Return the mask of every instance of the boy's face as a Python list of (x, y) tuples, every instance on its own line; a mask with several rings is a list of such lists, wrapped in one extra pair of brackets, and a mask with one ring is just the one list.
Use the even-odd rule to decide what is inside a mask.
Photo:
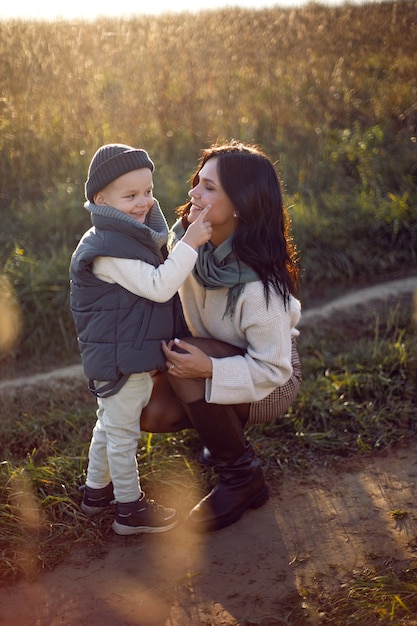
[(149, 168), (141, 168), (127, 173), (114, 180), (102, 190), (95, 195), (94, 200), (95, 204), (111, 206), (131, 216), (141, 223), (145, 221), (146, 215), (154, 204), (153, 191), (153, 182), (152, 173)]

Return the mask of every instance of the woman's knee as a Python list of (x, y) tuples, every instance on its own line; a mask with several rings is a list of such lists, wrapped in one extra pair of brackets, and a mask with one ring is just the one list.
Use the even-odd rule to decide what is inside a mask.
[(197, 337), (188, 337), (183, 340), (197, 347), (210, 357), (219, 358), (244, 354), (244, 350), (242, 349), (222, 341), (211, 338)]
[(205, 383), (204, 379), (196, 378), (197, 379), (189, 378), (176, 378), (172, 377), (171, 384), (173, 392), (180, 403), (187, 404), (205, 398)]

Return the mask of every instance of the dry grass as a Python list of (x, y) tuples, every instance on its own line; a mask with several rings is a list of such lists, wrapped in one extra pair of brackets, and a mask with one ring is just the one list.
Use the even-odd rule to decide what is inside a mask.
[[(355, 309), (339, 318), (339, 325), (325, 321), (318, 327), (304, 329), (300, 346), (305, 380), (300, 396), (286, 417), (271, 425), (250, 427), (248, 436), (262, 459), (267, 478), (277, 485), (288, 471), (304, 473), (309, 466), (391, 445), (415, 432), (416, 399), (415, 394), (416, 372), (412, 366), (416, 343), (415, 327), (412, 321), (412, 297), (405, 296), (398, 300)], [(2, 394), (0, 410), (2, 417), (0, 428), (4, 460), (0, 467), (0, 513), (2, 565), (0, 571), (3, 581), (12, 581), (39, 569), (54, 567), (74, 544), (88, 546), (92, 551), (106, 549), (110, 542), (109, 514), (91, 524), (79, 510), (80, 496), (79, 487), (84, 481), (89, 441), (94, 420), (95, 403), (86, 390), (84, 381), (77, 379), (32, 389), (21, 389)], [(138, 456), (143, 484), (149, 495), (166, 487), (174, 491), (188, 481), (190, 488), (198, 476), (202, 490), (211, 476), (210, 471), (199, 468), (194, 460), (199, 440), (192, 430), (170, 435), (144, 435), (138, 450)], [(29, 556), (23, 557), (25, 545), (30, 547)]]
[[(301, 259), (303, 304), (326, 293), (383, 277), (407, 274), (416, 262), (415, 146), (417, 126), (415, 33), (417, 6), (414, 2), (386, 2), (333, 8), (312, 4), (299, 9), (246, 10), (228, 9), (191, 16), (48, 23), (0, 21), (0, 162), (2, 229), (2, 269), (19, 304), (22, 320), (20, 343), (13, 355), (0, 363), (2, 371), (11, 376), (75, 358), (75, 335), (68, 311), (68, 258), (89, 221), (82, 211), (84, 181), (90, 157), (99, 144), (115, 140), (146, 147), (156, 162), (155, 188), (170, 222), (173, 208), (184, 200), (190, 175), (201, 148), (215, 140), (235, 137), (258, 144), (279, 163)], [(261, 456), (269, 479), (279, 482), (287, 471), (303, 472), (314, 464), (391, 445), (415, 433), (417, 375), (415, 322), (409, 297), (370, 308), (364, 307), (304, 331), (300, 343), (305, 382), (297, 402), (285, 418), (273, 425), (251, 428), (248, 435)], [(73, 381), (0, 395), (2, 459), (0, 466), (0, 579), (7, 583), (57, 565), (74, 544), (99, 554), (111, 545), (110, 514), (92, 523), (79, 511), (79, 486), (83, 483), (95, 407), (82, 382)], [(331, 624), (411, 624), (416, 581), (415, 572), (387, 570), (356, 573), (338, 598), (317, 598)], [(166, 481), (170, 487), (199, 475), (202, 488), (211, 476), (196, 466), (197, 437), (191, 430), (172, 436), (143, 437), (138, 452), (144, 484), (150, 495)], [(355, 606), (351, 619), (346, 606)]]

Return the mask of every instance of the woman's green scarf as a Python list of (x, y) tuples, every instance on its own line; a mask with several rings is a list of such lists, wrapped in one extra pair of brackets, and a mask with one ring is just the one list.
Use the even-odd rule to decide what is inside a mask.
[[(229, 314), (231, 318), (234, 313), (237, 300), (244, 288), (246, 283), (259, 280), (259, 276), (254, 270), (244, 263), (238, 260), (232, 248), (233, 234), (225, 241), (216, 248), (210, 241), (204, 245), (199, 247), (197, 261), (193, 270), (193, 274), (199, 284), (208, 290), (217, 289), (224, 287), (228, 288), (227, 303), (223, 318)], [(180, 240), (185, 231), (179, 220), (172, 229), (175, 235), (176, 240)]]

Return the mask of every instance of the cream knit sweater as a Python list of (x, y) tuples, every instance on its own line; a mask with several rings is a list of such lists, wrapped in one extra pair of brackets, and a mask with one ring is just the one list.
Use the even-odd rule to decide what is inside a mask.
[(300, 318), (300, 302), (291, 297), (289, 306), (285, 309), (282, 297), (272, 292), (268, 309), (265, 301), (262, 282), (246, 283), (243, 293), (239, 296), (233, 318), (223, 316), (226, 307), (227, 289), (204, 290), (190, 273), (198, 256), (186, 243), (179, 242), (164, 263), (157, 268), (137, 260), (96, 257), (93, 267), (93, 273), (106, 282), (116, 282), (137, 295), (161, 302), (168, 300), (179, 289), (186, 320), (191, 332), (195, 336), (216, 338), (244, 349), (246, 355), (213, 359), (213, 378), (206, 380), (206, 402), (229, 404), (260, 401), (277, 387), (284, 385), (292, 375), (291, 356), (291, 339), (299, 334), (296, 326)]
[(229, 315), (222, 318), (226, 307), (227, 289), (206, 290), (198, 284), (191, 273), (185, 281), (179, 291), (187, 323), (194, 336), (215, 338), (244, 349), (246, 354), (222, 358), (212, 358), (213, 368), (212, 379), (206, 379), (206, 402), (226, 404), (254, 402), (263, 399), (279, 386), (283, 386), (292, 375), (291, 356), (291, 339), (300, 335), (296, 327), (300, 317), (300, 302), (292, 296), (285, 310), (283, 297), (273, 292), (267, 309), (262, 281), (247, 283), (237, 302), (232, 320)]

